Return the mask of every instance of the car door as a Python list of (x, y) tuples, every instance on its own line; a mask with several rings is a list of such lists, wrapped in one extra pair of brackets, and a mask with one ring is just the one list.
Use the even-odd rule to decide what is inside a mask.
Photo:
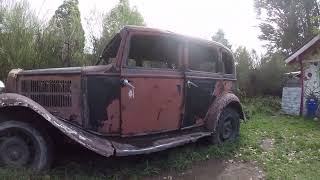
[(213, 45), (201, 44), (201, 43), (189, 41), (186, 48), (186, 53), (187, 66), (185, 72), (185, 109), (181, 128), (188, 128), (203, 125), (205, 116), (211, 103), (212, 103), (215, 97), (214, 92), (217, 81), (222, 78), (221, 69), (221, 65), (219, 49)]
[(121, 91), (121, 131), (123, 136), (141, 135), (145, 134), (176, 130), (180, 128), (182, 110), (183, 110), (182, 102), (184, 97), (183, 90), (184, 83), (183, 72), (179, 70), (182, 49), (179, 40), (167, 35), (161, 35), (153, 33), (136, 33), (130, 33), (130, 39), (127, 44), (126, 53), (121, 72), (121, 77), (123, 84)]

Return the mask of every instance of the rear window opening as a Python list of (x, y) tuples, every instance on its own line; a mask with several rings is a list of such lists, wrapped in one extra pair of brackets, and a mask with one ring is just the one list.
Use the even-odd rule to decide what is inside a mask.
[(228, 74), (233, 74), (234, 72), (234, 66), (233, 59), (232, 55), (226, 52), (222, 52), (222, 60), (224, 64), (224, 68), (225, 72), (223, 73)]
[(198, 71), (202, 71), (214, 73), (220, 72), (219, 67), (219, 53), (218, 49), (212, 47), (196, 44), (198, 43), (189, 43), (188, 47), (189, 65), (189, 69), (191, 70)]
[(140, 35), (135, 35), (131, 38), (130, 45), (130, 49), (127, 64), (128, 67), (157, 68), (166, 69), (176, 70), (178, 66), (179, 58), (179, 43), (176, 39), (164, 36)]

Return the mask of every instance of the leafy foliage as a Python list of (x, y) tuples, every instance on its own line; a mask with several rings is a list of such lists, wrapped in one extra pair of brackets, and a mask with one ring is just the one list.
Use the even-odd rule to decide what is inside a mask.
[(49, 23), (49, 27), (46, 30), (46, 35), (53, 36), (54, 43), (52, 44), (52, 48), (55, 51), (58, 58), (63, 66), (69, 66), (82, 64), (75, 61), (81, 61), (85, 40), (84, 31), (81, 23), (80, 12), (78, 6), (78, 0), (65, 0), (61, 6), (59, 6)]
[(145, 25), (144, 20), (142, 16), (135, 7), (131, 8), (128, 0), (120, 0), (119, 4), (110, 11), (105, 17), (103, 21), (103, 38), (109, 40), (126, 25), (138, 25), (143, 26)]
[(40, 50), (37, 46), (36, 38), (38, 37), (40, 29), (40, 22), (36, 19), (34, 14), (29, 8), (29, 4), (23, 0), (22, 2), (11, 4), (0, 3), (0, 64), (0, 80), (7, 74), (9, 69), (17, 67), (28, 68), (34, 68), (39, 67), (39, 59), (37, 55)]
[(255, 0), (255, 5), (256, 11), (258, 16), (262, 22), (259, 26), (261, 31), (260, 39), (268, 42), (266, 46), (270, 52), (280, 51), (287, 55), (291, 53), (314, 35), (314, 30), (319, 28), (320, 19), (315, 17), (319, 16), (319, 4), (317, 0)]
[(98, 38), (94, 38), (93, 41), (93, 53), (97, 56), (101, 55), (103, 48), (106, 44), (106, 43), (110, 41), (113, 36), (121, 30), (124, 26), (129, 25), (145, 26), (145, 24), (144, 20), (142, 16), (135, 7), (131, 8), (128, 0), (120, 0), (118, 4), (108, 13), (104, 16), (103, 20), (102, 29), (102, 35), (100, 39)]
[(256, 96), (273, 95), (280, 96), (282, 89), (282, 76), (286, 69), (283, 58), (279, 53), (271, 55), (266, 55), (260, 58), (259, 58), (254, 50), (249, 51), (244, 47), (239, 46), (235, 52), (235, 56), (237, 71), (237, 80), (239, 91), (239, 96), (250, 96), (248, 97)]
[(251, 88), (250, 87), (250, 80), (249, 80), (251, 72), (253, 68), (252, 66), (253, 62), (253, 60), (249, 51), (244, 47), (238, 47), (235, 52), (235, 56), (237, 71), (237, 78), (238, 88), (240, 88), (242, 93), (248, 94), (248, 92)]
[(130, 8), (128, 0), (121, 0), (118, 5), (103, 17), (103, 32), (101, 36), (92, 36), (91, 40), (94, 47), (92, 54), (84, 52), (85, 40), (84, 30), (81, 23), (80, 12), (78, 6), (78, 0), (64, 0), (48, 23), (41, 22), (29, 5), (26, 0), (18, 1), (12, 1), (0, 1), (0, 80), (4, 80), (9, 70), (16, 68), (30, 69), (69, 66), (79, 66), (92, 64), (94, 60), (96, 61), (105, 45), (115, 33), (119, 31), (124, 25), (145, 25), (143, 18), (135, 7)]

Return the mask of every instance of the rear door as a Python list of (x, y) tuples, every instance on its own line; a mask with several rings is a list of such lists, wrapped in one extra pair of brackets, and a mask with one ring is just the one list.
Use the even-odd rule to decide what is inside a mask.
[(210, 105), (215, 98), (214, 93), (215, 87), (218, 80), (222, 79), (221, 66), (220, 56), (219, 49), (213, 46), (205, 45), (199, 43), (191, 42), (191, 41), (187, 43), (186, 54), (187, 65), (185, 73), (185, 110), (182, 122), (182, 128), (188, 128), (196, 126), (200, 126), (204, 124), (204, 119)]
[(184, 83), (183, 72), (179, 70), (181, 59), (182, 46), (179, 40), (167, 35), (162, 35), (150, 33), (131, 33), (129, 41), (127, 45), (127, 55), (124, 61), (123, 67), (121, 71), (121, 78), (123, 82), (123, 86), (121, 89), (121, 128), (123, 136), (139, 135), (176, 130), (180, 128), (181, 116), (183, 109), (182, 103), (184, 95), (183, 90)]

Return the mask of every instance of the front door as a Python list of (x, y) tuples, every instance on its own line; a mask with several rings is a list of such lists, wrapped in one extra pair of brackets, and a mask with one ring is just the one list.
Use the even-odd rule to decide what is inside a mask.
[(215, 97), (214, 94), (215, 86), (216, 88), (217, 79), (221, 79), (222, 76), (220, 72), (219, 57), (219, 51), (217, 48), (199, 44), (191, 42), (188, 42), (187, 55), (187, 67), (185, 73), (185, 110), (182, 123), (182, 128), (186, 128), (195, 126), (199, 126), (203, 125), (206, 114), (209, 108)]
[(132, 34), (128, 43), (129, 47), (121, 72), (121, 77), (123, 84), (121, 91), (121, 127), (122, 135), (126, 136), (137, 135), (141, 135), (151, 133), (156, 133), (175, 130), (180, 128), (181, 116), (183, 108), (182, 107), (184, 82), (183, 73), (178, 70), (180, 55), (180, 42), (168, 36), (162, 36), (150, 34)]

